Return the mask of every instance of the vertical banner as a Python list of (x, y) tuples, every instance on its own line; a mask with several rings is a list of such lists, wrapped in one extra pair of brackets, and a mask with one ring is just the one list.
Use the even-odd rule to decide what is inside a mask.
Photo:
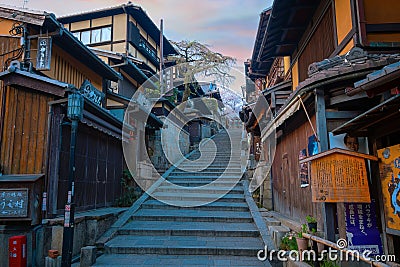
[[(307, 162), (303, 162), (305, 163), (299, 163), (299, 174), (301, 187), (305, 187), (309, 186), (309, 163)], [(307, 154), (306, 149), (302, 149), (299, 153), (299, 161), (307, 157)]]
[(378, 156), (380, 160), (379, 164), (382, 193), (384, 209), (385, 213), (386, 227), (395, 230), (400, 230), (400, 145), (393, 146), (378, 150)]
[(312, 156), (318, 154), (318, 144), (317, 139), (315, 135), (311, 135), (313, 136), (308, 137), (308, 156)]
[(383, 251), (382, 244), (379, 231), (377, 227), (375, 203), (373, 199), (370, 203), (345, 203), (346, 233), (348, 244), (348, 248), (351, 249), (357, 250), (361, 253), (366, 250), (373, 252), (370, 256), (378, 255), (382, 255)]
[(36, 69), (39, 70), (50, 70), (51, 60), (52, 41), (51, 37), (38, 37), (38, 44), (36, 62)]

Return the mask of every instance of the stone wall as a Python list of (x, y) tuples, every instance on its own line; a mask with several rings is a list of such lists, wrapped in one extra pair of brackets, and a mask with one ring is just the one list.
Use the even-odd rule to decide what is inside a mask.
[[(27, 235), (27, 245), (28, 267), (33, 266), (45, 266), (44, 261), (49, 249), (57, 250), (62, 254), (63, 232), (63, 218), (52, 219), (44, 220), (42, 224), (34, 227), (28, 226), (0, 226), (0, 247), (5, 249), (0, 249), (0, 266), (8, 266), (8, 238), (17, 235)], [(96, 241), (118, 218), (125, 208), (106, 208), (79, 213), (75, 215), (75, 223), (73, 249), (73, 256), (79, 256), (82, 247), (91, 245), (95, 245)]]

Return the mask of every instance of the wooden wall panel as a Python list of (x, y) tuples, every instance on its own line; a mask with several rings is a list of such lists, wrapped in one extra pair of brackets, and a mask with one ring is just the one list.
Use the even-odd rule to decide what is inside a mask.
[[(121, 195), (121, 182), (124, 161), (121, 141), (84, 124), (79, 124), (78, 128), (77, 145), (75, 160), (76, 164), (75, 191), (75, 197), (76, 209), (80, 211), (108, 206), (114, 203), (116, 198)], [(63, 125), (61, 135), (62, 139), (59, 153), (60, 157), (60, 164), (58, 172), (58, 189), (57, 196), (53, 196), (53, 199), (57, 199), (57, 213), (62, 215), (67, 193), (68, 170), (69, 158), (70, 126)]]
[(333, 14), (332, 7), (329, 7), (313, 35), (312, 36), (303, 52), (299, 58), (299, 82), (304, 81), (308, 76), (308, 68), (311, 63), (322, 61), (324, 59), (329, 57), (331, 53), (335, 50), (335, 41), (334, 37), (336, 33), (334, 30), (333, 20)]
[[(21, 46), (19, 45), (20, 41), (20, 37), (10, 37), (0, 36), (0, 71), (4, 71), (9, 65), (9, 62), (6, 63), (7, 59), (19, 56), (18, 51), (14, 51)], [(17, 57), (20, 58), (20, 57), (21, 56)], [(2, 27), (4, 26), (3, 24)]]
[[(312, 203), (311, 192), (310, 187), (301, 188), (299, 173), (299, 168), (298, 157), (300, 150), (307, 148), (308, 142), (308, 137), (313, 135), (311, 127), (307, 120), (293, 131), (284, 135), (283, 139), (277, 145), (272, 171), (274, 202), (274, 209), (279, 212), (294, 219), (305, 223), (305, 217), (310, 214), (318, 218), (321, 226), (323, 221), (321, 217), (321, 205), (319, 204)], [(311, 119), (315, 127), (315, 115)]]
[(53, 46), (51, 64), (51, 69), (48, 71), (43, 71), (43, 73), (54, 79), (67, 83), (72, 84), (79, 89), (85, 79), (88, 79), (97, 89), (102, 90), (102, 77), (86, 66), (74, 58), (66, 52), (54, 44)]
[(3, 88), (6, 92), (4, 123), (2, 134), (2, 141), (1, 145), (0, 162), (2, 169), (5, 174), (17, 174), (44, 173), (46, 154), (47, 122), (48, 107), (47, 103), (53, 100), (53, 97), (46, 95), (40, 95), (34, 92), (29, 91), (12, 87)]

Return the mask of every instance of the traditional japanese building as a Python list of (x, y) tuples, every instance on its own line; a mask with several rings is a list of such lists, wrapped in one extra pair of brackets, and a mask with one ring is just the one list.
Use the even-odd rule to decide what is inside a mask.
[[(311, 163), (311, 175), (300, 162), (304, 158), (339, 147), (347, 150), (345, 133), (351, 136), (357, 136), (358, 152), (384, 158), (382, 152), (387, 149), (396, 154), (396, 133), (400, 128), (392, 118), (390, 126), (378, 127), (384, 121), (390, 120), (396, 105), (398, 81), (395, 77), (399, 59), (400, 44), (399, 15), (393, 9), (400, 4), (393, 1), (311, 1), (275, 1), (271, 9), (262, 13), (252, 58), (248, 65), (248, 76), (256, 85), (247, 89), (249, 94), (256, 90), (258, 79), (262, 86), (263, 94), (273, 115), (266, 127), (257, 129), (260, 118), (253, 118), (251, 106), (243, 108), (242, 116), (250, 133), (261, 138), (260, 167), (271, 164), (270, 177), (264, 184), (265, 188), (272, 188), (272, 192), (265, 192), (267, 203), (283, 216), (304, 223), (306, 215), (312, 215), (318, 219), (320, 229), (325, 231), (326, 237), (333, 242), (337, 237), (346, 238), (353, 236), (352, 244), (367, 248), (376, 247), (382, 253), (396, 254), (399, 250), (399, 232), (391, 217), (389, 210), (395, 211), (398, 200), (393, 202), (396, 185), (396, 178), (387, 180), (394, 185), (387, 187), (381, 185), (382, 176), (376, 163), (370, 160), (368, 174), (369, 192), (362, 192), (369, 195), (371, 203), (355, 205), (358, 194), (353, 194), (353, 201), (343, 196), (342, 201), (333, 201), (322, 198), (318, 201), (312, 201), (316, 193), (313, 189), (319, 181), (312, 171), (323, 171)], [(349, 215), (354, 207), (359, 207), (358, 214), (368, 213), (369, 217), (353, 220)], [(276, 141), (276, 148), (271, 150), (271, 137)], [(372, 223), (366, 223), (370, 217), (376, 218)], [(326, 193), (331, 190), (326, 183)], [(387, 157), (388, 162), (394, 158)]]
[[(8, 236), (23, 234), (27, 236), (28, 265), (44, 266), (44, 258), (49, 249), (60, 249), (61, 244), (57, 234), (62, 230), (62, 219), (49, 226), (47, 220), (63, 214), (67, 198), (70, 153), (71, 123), (67, 115), (68, 101), (67, 96), (73, 92), (83, 97), (82, 118), (78, 121), (76, 140), (75, 166), (74, 203), (77, 211), (110, 206), (121, 196), (122, 191), (120, 182), (124, 168), (123, 154), (121, 145), (122, 135), (122, 121), (107, 110), (103, 92), (107, 90), (110, 82), (118, 82), (122, 77), (63, 27), (52, 14), (1, 5), (0, 9), (1, 25), (1, 67), (0, 78), (1, 82), (0, 95), (0, 158), (1, 172), (0, 181), (1, 201), (7, 205), (1, 205), (0, 218), (2, 242), (1, 247), (6, 248)], [(4, 248), (0, 253), (0, 265), (8, 266), (8, 251)], [(80, 246), (75, 243), (74, 254), (79, 253)], [(38, 243), (34, 240), (44, 240), (45, 235), (47, 241)]]

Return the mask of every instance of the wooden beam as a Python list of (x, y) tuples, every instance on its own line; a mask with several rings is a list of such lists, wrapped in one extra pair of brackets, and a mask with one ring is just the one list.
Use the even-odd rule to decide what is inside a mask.
[[(323, 89), (319, 88), (314, 90), (315, 96), (315, 103), (316, 121), (316, 125), (319, 142), (319, 152), (323, 152), (329, 150), (328, 134), (327, 129), (326, 118), (325, 95)], [(335, 212), (335, 203), (323, 203), (321, 209), (322, 207), (322, 214), (324, 221), (324, 229), (327, 239), (331, 241), (335, 241), (335, 224), (334, 222), (336, 217)]]
[(381, 24), (366, 24), (366, 29), (368, 33), (389, 33), (400, 32), (400, 23), (383, 23)]
[(361, 111), (326, 111), (326, 115), (325, 115), (327, 120), (332, 119), (352, 119), (361, 114), (363, 112)]
[(353, 96), (349, 96), (345, 94), (340, 95), (332, 97), (329, 100), (329, 106), (334, 105), (341, 103), (348, 102), (346, 101), (351, 101), (357, 99), (363, 98), (367, 98), (367, 94), (364, 92), (362, 92)]

